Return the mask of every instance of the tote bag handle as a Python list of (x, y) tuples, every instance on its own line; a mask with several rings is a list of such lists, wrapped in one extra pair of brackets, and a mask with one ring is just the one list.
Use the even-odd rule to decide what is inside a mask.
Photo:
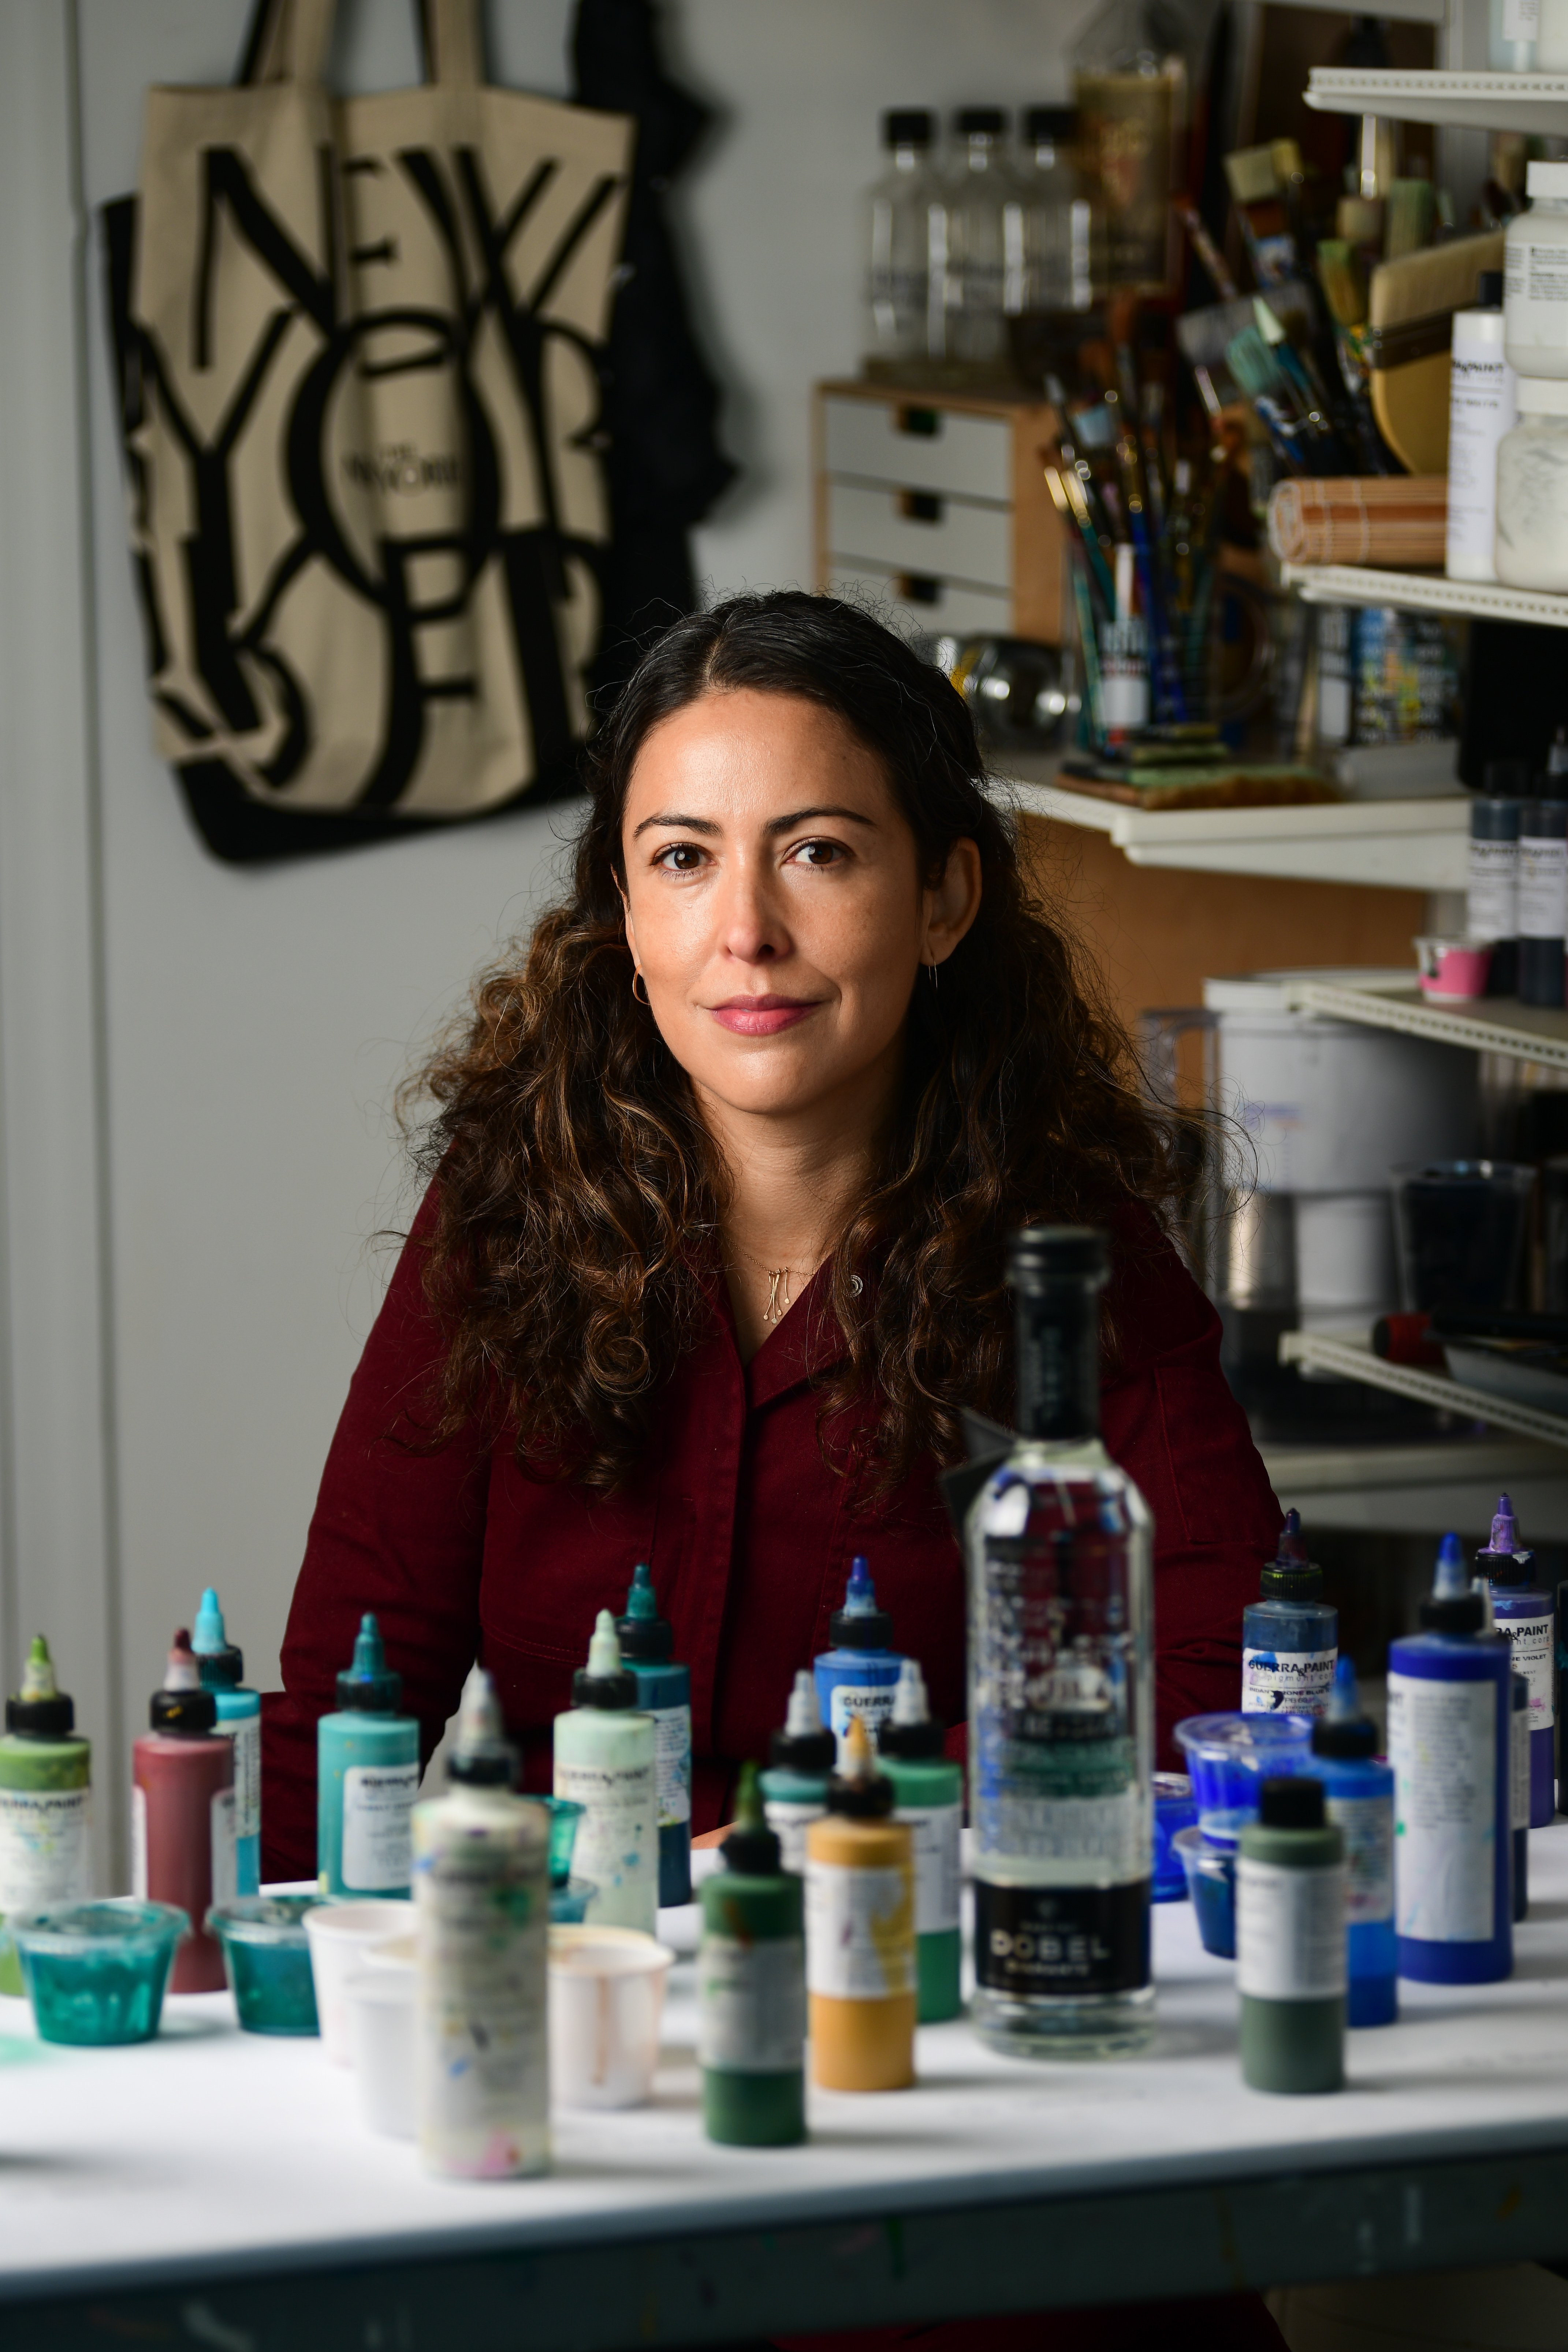
[[(336, 0), (258, 0), (237, 80), (245, 85), (273, 82), (321, 83), (336, 11)], [(426, 82), (447, 87), (475, 85), (483, 79), (479, 0), (416, 0), (416, 14)]]

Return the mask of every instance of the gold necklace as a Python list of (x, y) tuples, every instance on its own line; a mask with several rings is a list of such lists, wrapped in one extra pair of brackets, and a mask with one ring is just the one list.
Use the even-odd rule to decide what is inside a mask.
[[(797, 1278), (808, 1283), (813, 1277), (816, 1268), (803, 1274), (787, 1266), (771, 1268), (735, 1251), (733, 1256), (760, 1275), (765, 1275), (769, 1286), (767, 1298), (763, 1309), (762, 1318), (766, 1324), (776, 1325), (784, 1319), (793, 1303), (791, 1279)], [(851, 1282), (851, 1295), (858, 1297), (861, 1294), (863, 1286), (860, 1277), (855, 1276)]]

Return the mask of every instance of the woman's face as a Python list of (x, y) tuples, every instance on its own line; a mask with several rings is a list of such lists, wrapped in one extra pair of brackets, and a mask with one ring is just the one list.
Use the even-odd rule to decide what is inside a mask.
[(942, 879), (928, 887), (918, 872), (916, 843), (876, 759), (831, 711), (790, 695), (740, 689), (710, 692), (663, 721), (647, 735), (633, 770), (623, 821), (627, 939), (662, 1037), (700, 1093), (734, 1114), (788, 1118), (840, 1104), (847, 1112), (886, 1097), (875, 1081), (896, 1073), (904, 1023), (921, 963), (940, 965), (963, 938), (979, 906), (979, 854), (972, 841), (956, 844)]

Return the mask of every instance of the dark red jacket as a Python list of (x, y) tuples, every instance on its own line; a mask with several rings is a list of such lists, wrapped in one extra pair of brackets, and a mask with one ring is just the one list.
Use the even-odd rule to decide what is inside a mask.
[[(812, 1377), (836, 1352), (815, 1284), (743, 1368), (726, 1300), (717, 1299), (710, 1338), (686, 1360), (661, 1402), (645, 1466), (609, 1501), (524, 1476), (507, 1446), (466, 1433), (436, 1454), (408, 1444), (429, 1417), (429, 1381), (442, 1345), (421, 1289), (421, 1218), (399, 1264), (352, 1385), (325, 1469), (281, 1654), (285, 1694), (267, 1696), (264, 1715), (264, 1874), (271, 1879), (314, 1874), (316, 1718), (330, 1707), (363, 1611), (374, 1610), (429, 1754), (477, 1655), (495, 1679), (509, 1725), (524, 1745), (526, 1785), (549, 1788), (551, 1731), (601, 1607), (622, 1613), (633, 1564), (645, 1559), (692, 1679), (694, 1832), (724, 1821), (740, 1761), (764, 1758), (796, 1671), (825, 1647), (854, 1552), (866, 1551), (899, 1648), (922, 1662), (934, 1713), (952, 1724), (964, 1715), (964, 1594), (960, 1556), (930, 1466), (923, 1466), (877, 1515), (823, 1462)], [(1273, 1549), (1281, 1517), (1248, 1430), (1219, 1370), (1217, 1318), (1167, 1245), (1151, 1238), (1119, 1266), (1108, 1300), (1119, 1356), (1101, 1390), (1105, 1443), (1150, 1502), (1155, 1523), (1156, 1687), (1161, 1760), (1171, 1763), (1170, 1726), (1185, 1715), (1239, 1704), (1240, 1615)]]

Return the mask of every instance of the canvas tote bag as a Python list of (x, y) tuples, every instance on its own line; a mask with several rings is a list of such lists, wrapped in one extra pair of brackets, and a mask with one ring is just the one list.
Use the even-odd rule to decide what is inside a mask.
[(632, 127), (626, 120), (484, 85), (476, 0), (423, 0), (427, 82), (416, 89), (339, 100), (321, 84), (335, 0), (259, 0), (244, 67), (235, 87), (149, 91), (139, 205), (116, 207), (107, 238), (137, 581), (143, 607), (156, 748), (174, 767), (210, 845), (227, 856), (265, 856), (489, 811), (569, 774), (588, 719), (584, 677), (595, 650), (606, 506), (598, 436), (599, 367), (623, 224)]

